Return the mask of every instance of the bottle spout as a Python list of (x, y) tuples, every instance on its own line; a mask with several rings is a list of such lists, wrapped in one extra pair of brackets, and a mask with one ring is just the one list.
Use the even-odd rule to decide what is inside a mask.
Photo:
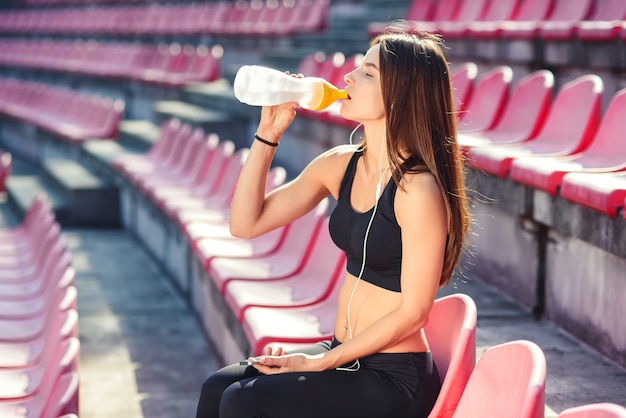
[(339, 92), (339, 100), (346, 99), (349, 97), (347, 91), (342, 89), (340, 89)]
[(336, 101), (342, 99), (346, 99), (348, 96), (347, 91), (339, 89), (327, 81), (320, 78), (322, 87), (321, 92), (321, 96), (317, 105), (312, 107), (312, 109), (317, 111), (322, 110), (326, 108), (331, 104)]

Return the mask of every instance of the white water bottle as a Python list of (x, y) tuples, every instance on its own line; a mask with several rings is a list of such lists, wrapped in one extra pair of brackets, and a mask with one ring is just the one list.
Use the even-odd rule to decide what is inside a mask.
[(322, 78), (312, 77), (296, 78), (275, 69), (254, 65), (246, 65), (239, 68), (234, 81), (234, 93), (236, 98), (245, 104), (257, 106), (271, 106), (289, 102), (298, 102), (301, 107), (312, 110), (323, 110), (336, 100), (348, 97), (346, 90), (341, 90)]

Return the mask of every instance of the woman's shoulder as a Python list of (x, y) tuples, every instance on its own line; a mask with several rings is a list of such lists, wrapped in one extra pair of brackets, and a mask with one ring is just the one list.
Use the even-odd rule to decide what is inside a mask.
[(344, 170), (353, 155), (360, 150), (358, 145), (343, 144), (331, 148), (321, 154), (313, 161), (315, 165), (324, 169), (333, 169)]

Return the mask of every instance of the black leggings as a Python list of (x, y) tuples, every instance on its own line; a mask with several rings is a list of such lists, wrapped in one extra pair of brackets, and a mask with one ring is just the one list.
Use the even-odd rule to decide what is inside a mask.
[[(430, 352), (416, 353), (377, 353), (361, 359), (359, 371), (347, 371), (331, 370), (320, 372), (305, 372), (263, 375), (251, 366), (230, 365), (219, 370), (209, 377), (202, 387), (196, 418), (209, 418), (286, 417), (290, 418), (323, 417), (387, 417), (392, 418), (413, 417), (427, 417), (435, 402), (441, 386), (440, 380)], [(297, 351), (306, 354), (319, 354), (339, 344), (334, 339), (332, 343), (328, 342), (319, 343)]]

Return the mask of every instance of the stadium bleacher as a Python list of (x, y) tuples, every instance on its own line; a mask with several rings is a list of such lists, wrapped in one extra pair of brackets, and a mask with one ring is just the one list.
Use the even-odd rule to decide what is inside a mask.
[[(187, 302), (223, 362), (235, 362), (277, 343), (291, 348), (333, 337), (334, 311), (346, 256), (333, 245), (326, 226), (332, 202), (324, 200), (316, 209), (285, 227), (251, 240), (232, 237), (227, 226), (231, 200), (260, 111), (240, 104), (232, 93), (232, 78), (240, 64), (257, 63), (324, 78), (341, 87), (344, 75), (359, 66), (370, 37), (387, 30), (432, 31), (446, 39), (458, 112), (459, 142), (467, 161), (468, 181), (476, 223), (470, 242), (474, 255), (463, 260), (460, 274), (477, 275), (539, 318), (548, 319), (621, 367), (626, 367), (622, 324), (613, 318), (623, 318), (626, 209), (626, 158), (619, 136), (626, 92), (621, 88), (626, 60), (626, 3), (620, 0), (252, 0), (160, 3), (149, 0), (18, 0), (11, 9), (0, 9), (0, 190), (23, 220), (15, 229), (0, 229), (0, 417), (26, 410), (28, 417), (79, 417), (79, 354), (76, 273), (62, 230), (67, 226), (123, 227), (155, 259)], [(623, 399), (594, 397), (604, 403), (570, 404), (556, 412), (549, 409), (553, 394), (545, 391), (552, 372), (532, 335), (476, 352), (476, 302), (465, 294), (438, 297), (426, 331), (444, 385), (432, 416), (520, 416), (527, 417), (624, 416)], [(280, 187), (321, 151), (347, 141), (356, 124), (340, 117), (337, 104), (320, 113), (302, 109), (277, 151), (265, 190)], [(14, 158), (36, 163), (46, 181), (17, 176), (11, 166)], [(485, 403), (487, 395), (503, 402)]]

